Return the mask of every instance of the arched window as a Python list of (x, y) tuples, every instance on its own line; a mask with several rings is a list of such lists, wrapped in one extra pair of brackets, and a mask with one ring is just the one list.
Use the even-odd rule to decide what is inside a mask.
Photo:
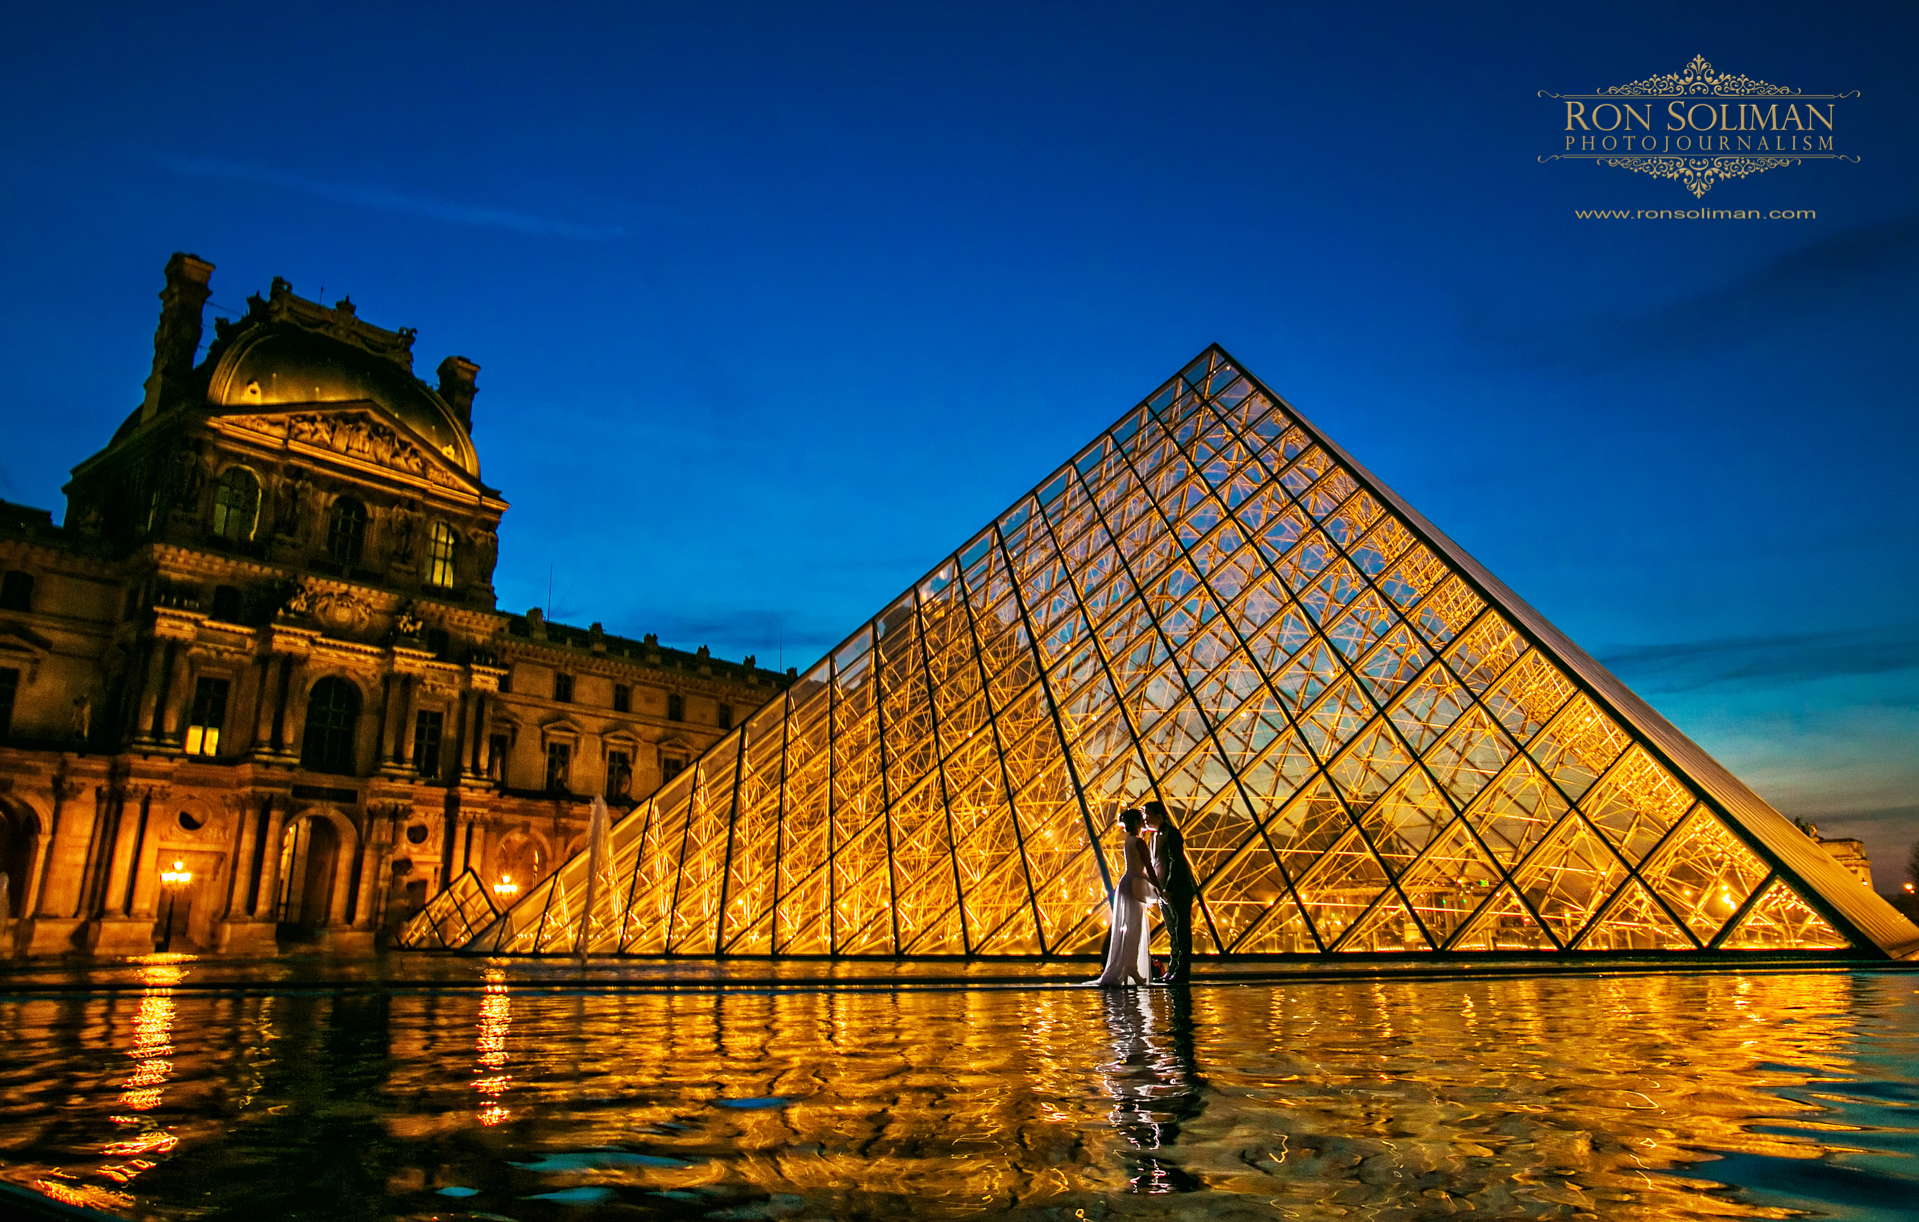
[(215, 489), (212, 525), (215, 536), (242, 543), (252, 539), (256, 528), (261, 498), (259, 481), (251, 471), (242, 466), (231, 466), (223, 473)]
[(302, 747), (302, 766), (311, 771), (348, 775), (354, 775), (354, 741), (360, 701), (357, 689), (346, 680), (336, 677), (327, 677), (315, 684), (310, 693)]
[(326, 548), (333, 560), (342, 565), (358, 564), (362, 553), (368, 515), (364, 506), (352, 498), (342, 497), (334, 501), (329, 517)]
[(436, 521), (432, 526), (429, 541), (427, 575), (428, 583), (434, 587), (449, 588), (454, 584), (456, 537), (451, 528), (445, 523)]

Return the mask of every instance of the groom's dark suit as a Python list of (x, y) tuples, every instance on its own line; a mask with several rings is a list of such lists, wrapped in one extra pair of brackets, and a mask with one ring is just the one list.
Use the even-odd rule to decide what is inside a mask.
[(1169, 816), (1162, 815), (1160, 826), (1154, 833), (1150, 850), (1154, 872), (1160, 883), (1162, 894), (1161, 913), (1168, 933), (1170, 953), (1163, 979), (1169, 982), (1183, 982), (1188, 979), (1192, 949), (1192, 906), (1198, 889), (1185, 855), (1182, 835)]

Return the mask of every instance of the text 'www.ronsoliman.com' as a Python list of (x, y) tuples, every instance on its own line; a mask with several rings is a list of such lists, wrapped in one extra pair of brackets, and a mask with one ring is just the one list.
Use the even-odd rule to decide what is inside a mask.
[(1631, 209), (1610, 210), (1574, 209), (1576, 219), (1603, 220), (1815, 220), (1817, 215), (1815, 210), (1776, 209), (1772, 210), (1742, 209)]

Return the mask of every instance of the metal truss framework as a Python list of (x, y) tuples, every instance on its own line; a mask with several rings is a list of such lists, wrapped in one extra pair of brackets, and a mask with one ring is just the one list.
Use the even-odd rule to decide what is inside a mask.
[(1176, 814), (1201, 891), (1195, 922), (1201, 953), (1821, 951), (1894, 954), (1919, 932), (1855, 880), (1279, 399), (1214, 346), (612, 829), (611, 883), (588, 888), (584, 855), (565, 864), (466, 947), (484, 954), (1054, 956), (1096, 953), (1105, 933), (1111, 871), (1099, 848), (1119, 808), (1156, 796)]
[(394, 944), (401, 949), (427, 950), (458, 949), (493, 924), (500, 914), (483, 882), (470, 867), (448, 887), (435, 896), (400, 929)]

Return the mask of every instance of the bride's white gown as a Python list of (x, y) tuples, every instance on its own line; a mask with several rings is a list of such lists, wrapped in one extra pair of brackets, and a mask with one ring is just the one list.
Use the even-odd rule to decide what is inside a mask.
[(1115, 885), (1111, 918), (1112, 933), (1104, 970), (1091, 984), (1103, 987), (1151, 983), (1149, 943), (1150, 936), (1145, 913), (1148, 904), (1135, 896), (1135, 880), (1139, 891), (1153, 902), (1158, 898), (1147, 876), (1145, 845), (1139, 837), (1129, 835), (1125, 842), (1126, 873)]

